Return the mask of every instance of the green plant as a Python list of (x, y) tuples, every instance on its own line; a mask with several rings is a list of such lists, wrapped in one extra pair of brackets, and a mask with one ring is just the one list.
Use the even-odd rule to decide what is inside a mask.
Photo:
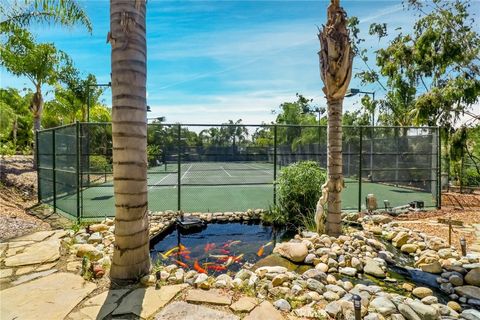
[(0, 143), (0, 155), (14, 155), (16, 154), (16, 150), (15, 146), (12, 141), (9, 141), (5, 143)]
[(93, 171), (102, 171), (100, 172), (106, 171), (110, 171), (111, 169), (111, 165), (108, 161), (106, 157), (101, 155), (92, 155), (89, 157), (90, 165), (90, 170)]
[(315, 211), (316, 204), (321, 194), (321, 185), (326, 181), (326, 174), (325, 170), (321, 169), (317, 163), (313, 161), (302, 161), (290, 165), (282, 169), (277, 182), (277, 199), (278, 207), (273, 208), (267, 215), (279, 224), (284, 224), (291, 223), (295, 225), (301, 225), (309, 229), (314, 226), (313, 215)]
[(463, 173), (462, 180), (464, 186), (480, 186), (480, 175), (474, 167), (469, 167), (471, 168), (466, 168)]

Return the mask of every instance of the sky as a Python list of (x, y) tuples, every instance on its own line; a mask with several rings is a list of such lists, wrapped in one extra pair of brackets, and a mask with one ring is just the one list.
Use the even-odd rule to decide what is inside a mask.
[[(320, 107), (326, 106), (319, 71), (317, 27), (326, 22), (326, 10), (330, 1), (325, 0), (311, 1), (171, 1), (149, 0), (147, 4), (147, 99), (152, 111), (147, 117), (165, 116), (168, 123), (221, 123), (242, 118), (243, 123), (256, 124), (273, 121), (276, 116), (271, 112), (283, 102), (296, 100), (295, 93), (314, 99), (313, 104)], [(110, 47), (106, 42), (109, 25), (109, 0), (78, 0), (93, 22), (93, 32), (91, 36), (83, 27), (65, 28), (50, 26), (33, 27), (33, 31), (39, 42), (51, 42), (71, 56), (76, 66), (85, 75), (92, 72), (100, 83), (108, 83), (110, 79)], [(401, 26), (404, 31), (409, 30), (414, 21), (412, 13), (403, 9), (401, 0), (377, 1), (350, 0), (341, 2), (349, 16), (357, 16), (360, 20), (360, 29), (366, 33), (371, 22), (387, 22), (390, 30)], [(2, 69), (0, 83), (2, 87), (32, 87), (27, 79), (13, 77)], [(378, 98), (384, 94), (378, 84), (361, 88), (358, 80), (353, 77), (350, 87), (375, 92)], [(344, 100), (344, 110), (360, 109), (360, 95)], [(363, 46), (371, 48), (369, 54), (373, 60), (374, 51), (382, 44), (372, 37)], [(358, 58), (354, 62), (354, 72), (364, 69), (362, 63)], [(105, 105), (111, 106), (111, 96), (108, 90), (103, 97)], [(52, 98), (53, 93), (47, 91), (47, 100)]]

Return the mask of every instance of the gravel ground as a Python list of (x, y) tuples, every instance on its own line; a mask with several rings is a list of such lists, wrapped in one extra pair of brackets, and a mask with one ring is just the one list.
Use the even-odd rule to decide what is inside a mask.
[(33, 156), (1, 156), (0, 161), (0, 241), (16, 237), (39, 230), (45, 230), (50, 228), (48, 224), (39, 219), (27, 214), (26, 209), (37, 203), (36, 192), (37, 181), (36, 172), (33, 168)]

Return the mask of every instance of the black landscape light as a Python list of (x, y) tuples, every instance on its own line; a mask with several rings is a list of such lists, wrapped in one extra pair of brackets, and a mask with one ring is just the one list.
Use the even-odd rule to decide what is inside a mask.
[(465, 251), (467, 251), (466, 246), (466, 241), (464, 237), (463, 236), (460, 240), (461, 250), (462, 252), (462, 256), (466, 256), (467, 252)]
[(355, 320), (361, 320), (361, 298), (359, 295), (355, 294), (353, 296), (353, 302), (355, 313)]

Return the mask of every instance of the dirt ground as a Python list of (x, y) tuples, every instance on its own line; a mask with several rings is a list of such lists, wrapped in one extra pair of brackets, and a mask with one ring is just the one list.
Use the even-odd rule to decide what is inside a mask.
[(45, 230), (50, 228), (49, 224), (39, 219), (28, 214), (26, 209), (31, 207), (37, 203), (37, 177), (36, 172), (33, 167), (33, 156), (0, 156), (0, 241), (19, 236), (39, 230)]

